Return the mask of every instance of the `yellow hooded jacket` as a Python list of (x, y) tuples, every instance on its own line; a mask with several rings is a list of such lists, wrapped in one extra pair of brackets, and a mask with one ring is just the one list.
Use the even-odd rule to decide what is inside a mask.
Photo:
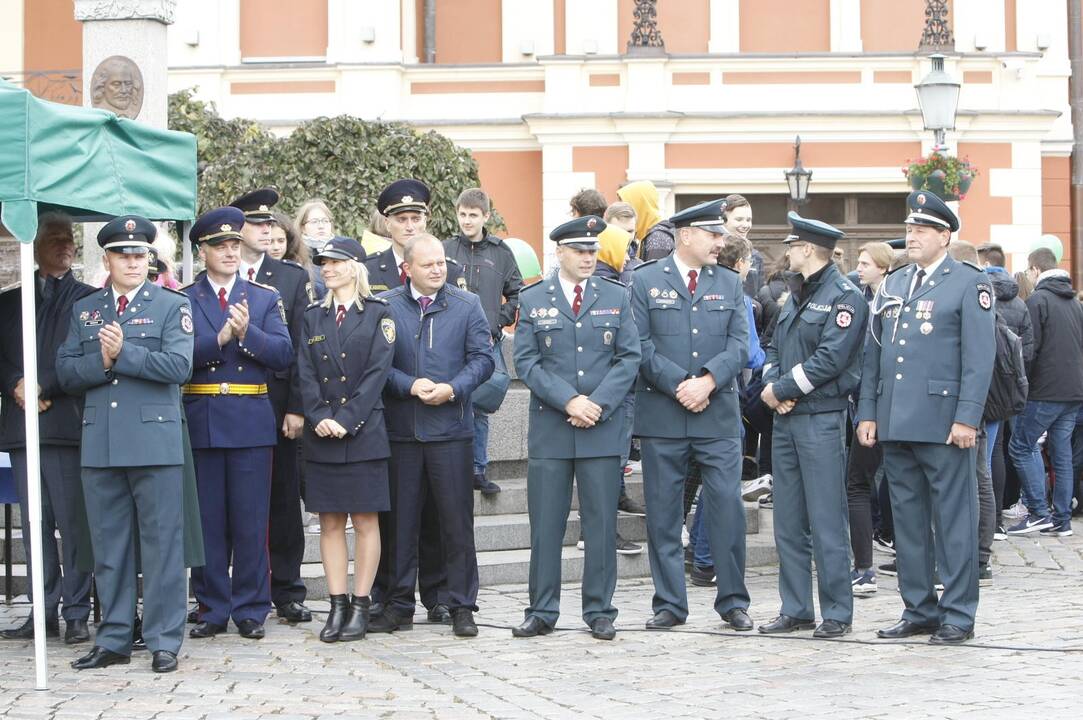
[(630, 204), (637, 213), (635, 238), (641, 242), (653, 226), (662, 220), (659, 207), (659, 198), (657, 188), (649, 181), (636, 181), (618, 189), (617, 194), (621, 200)]

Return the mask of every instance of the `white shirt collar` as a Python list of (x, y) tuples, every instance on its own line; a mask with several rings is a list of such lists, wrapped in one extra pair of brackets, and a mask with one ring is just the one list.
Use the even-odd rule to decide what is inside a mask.
[(424, 295), (420, 293), (412, 283), (409, 286), (412, 297), (417, 301), (422, 297), (428, 297), (431, 301), (435, 301), (436, 293), (429, 295)]
[[(566, 279), (562, 276), (558, 270), (557, 274), (560, 285), (570, 308), (573, 306), (575, 294), (575, 288), (577, 284)], [(585, 290), (586, 279), (578, 284), (578, 285)]]
[(220, 285), (211, 280), (209, 275), (207, 275), (207, 280), (213, 291), (215, 297), (217, 297), (220, 289), (224, 287), (225, 289), (225, 296), (229, 298), (237, 278), (237, 274), (234, 274), (226, 285)]
[[(127, 299), (129, 306), (147, 282), (143, 283), (129, 292), (124, 294)], [(114, 297), (114, 307), (121, 296), (118, 292), (114, 284), (110, 286)]]
[[(682, 263), (675, 252), (672, 256), (673, 262), (682, 281), (687, 285), (688, 283), (688, 275), (689, 271), (694, 269)], [(697, 281), (702, 273), (702, 268), (696, 269), (697, 275)]]
[(263, 262), (266, 257), (266, 253), (263, 253), (255, 263), (249, 264), (242, 259), (240, 263), (240, 273), (243, 278), (248, 279), (248, 272), (249, 268), (254, 268), (253, 279), (258, 278), (261, 267)]
[[(924, 269), (926, 278), (931, 277), (942, 264), (947, 256), (946, 251), (939, 259)], [(922, 269), (919, 265), (918, 270)]]

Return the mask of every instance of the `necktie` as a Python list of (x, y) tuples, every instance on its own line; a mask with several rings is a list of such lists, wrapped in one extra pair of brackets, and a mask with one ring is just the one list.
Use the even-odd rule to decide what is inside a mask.
[(916, 281), (910, 294), (912, 296), (922, 285), (926, 274), (924, 269), (919, 269), (919, 270), (916, 276)]
[(404, 268), (404, 263), (400, 263), (399, 266), (400, 271), (399, 275), (400, 283), (401, 285), (405, 285), (407, 274)]
[(254, 281), (255, 274), (255, 270), (253, 267), (249, 267), (247, 271), (247, 275), (248, 279), (250, 282)]
[(574, 297), (572, 305), (572, 310), (573, 316), (578, 316), (582, 305), (582, 287), (577, 284), (574, 289)]
[(426, 312), (428, 308), (432, 303), (432, 299), (425, 296), (421, 296), (418, 300), (422, 313)]
[(698, 272), (695, 270), (689, 270), (688, 275), (688, 288), (690, 295), (694, 295), (697, 285), (697, 280)]
[(218, 299), (220, 307), (223, 311), (226, 309), (228, 303), (225, 288), (220, 288), (218, 292)]
[(117, 314), (122, 315), (126, 308), (128, 304), (128, 297), (123, 295), (118, 298), (117, 303)]
[(340, 327), (342, 323), (346, 313), (346, 309), (345, 305), (340, 304), (337, 311), (336, 318), (336, 325)]

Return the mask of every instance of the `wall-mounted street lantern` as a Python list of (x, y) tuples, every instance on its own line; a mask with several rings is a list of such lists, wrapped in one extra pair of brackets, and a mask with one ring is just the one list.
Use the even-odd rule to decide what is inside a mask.
[(800, 156), (801, 137), (797, 136), (794, 144), (795, 160), (794, 167), (784, 173), (786, 180), (791, 201), (796, 205), (801, 205), (807, 202), (808, 191), (812, 173), (804, 168)]

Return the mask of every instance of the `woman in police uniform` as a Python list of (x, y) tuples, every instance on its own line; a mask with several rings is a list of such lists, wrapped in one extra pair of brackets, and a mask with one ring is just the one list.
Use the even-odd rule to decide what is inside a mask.
[[(372, 296), (364, 266), (360, 262), (365, 253), (355, 239), (335, 237), (314, 258), (329, 291), (324, 299), (309, 306), (305, 313), (303, 343), (298, 360), (305, 418), (303, 454), (306, 480), (305, 507), (320, 514), (321, 554), (330, 593), (331, 611), (319, 638), (326, 642), (361, 640), (367, 631), (370, 603), (369, 594), (381, 552), (377, 512), (390, 510), (387, 462), (390, 453), (380, 396), (392, 363), (395, 327), (386, 302)], [(348, 556), (345, 531), (347, 515), (352, 517), (355, 536), (354, 596), (350, 602), (346, 593)]]

